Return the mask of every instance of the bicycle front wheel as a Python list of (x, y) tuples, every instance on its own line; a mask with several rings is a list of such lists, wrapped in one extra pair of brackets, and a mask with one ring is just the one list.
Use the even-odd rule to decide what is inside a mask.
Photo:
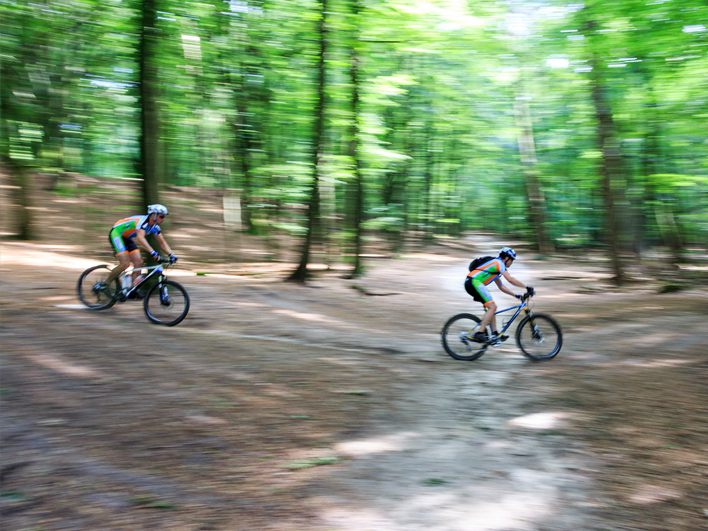
[(115, 304), (117, 295), (120, 290), (120, 284), (117, 279), (109, 285), (104, 284), (111, 271), (107, 265), (99, 265), (88, 269), (82, 273), (78, 281), (77, 290), (79, 299), (89, 308), (93, 310), (101, 310), (109, 308)]
[(144, 299), (144, 308), (146, 315), (150, 321), (156, 324), (167, 326), (174, 326), (181, 322), (186, 316), (189, 310), (190, 304), (189, 297), (186, 290), (179, 283), (168, 280), (163, 280), (152, 287)]
[(550, 359), (556, 356), (559, 352), (562, 346), (562, 332), (560, 326), (552, 317), (542, 314), (534, 314), (523, 319), (518, 326), (516, 333), (516, 341), (518, 346), (525, 355), (532, 360), (537, 361)]
[(476, 360), (486, 352), (488, 346), (474, 341), (472, 338), (476, 332), (480, 331), (479, 325), (481, 321), (476, 315), (464, 313), (456, 315), (449, 319), (443, 328), (441, 333), (443, 346), (446, 352), (454, 359), (468, 361)]

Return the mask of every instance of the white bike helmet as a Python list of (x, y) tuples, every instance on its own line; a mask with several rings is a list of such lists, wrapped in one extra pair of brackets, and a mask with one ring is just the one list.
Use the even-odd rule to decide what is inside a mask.
[(499, 256), (503, 258), (506, 256), (510, 257), (514, 260), (516, 260), (516, 254), (514, 250), (512, 248), (508, 247), (504, 247), (499, 251)]
[(168, 211), (166, 207), (164, 205), (158, 204), (152, 204), (147, 207), (147, 211), (148, 215), (155, 214), (161, 214), (168, 215)]

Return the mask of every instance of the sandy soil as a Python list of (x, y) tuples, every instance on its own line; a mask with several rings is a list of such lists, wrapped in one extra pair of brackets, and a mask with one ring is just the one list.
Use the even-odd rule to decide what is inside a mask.
[(75, 279), (96, 259), (79, 259), (76, 246), (4, 242), (0, 248), (2, 299), (2, 528), (10, 530), (341, 530), (402, 531), (427, 529), (484, 531), (569, 530), (698, 530), (708, 525), (707, 305), (706, 289), (659, 295), (656, 284), (648, 280), (620, 290), (607, 289), (602, 261), (559, 259), (547, 261), (519, 260), (511, 273), (538, 288), (535, 310), (555, 315), (564, 329), (564, 348), (556, 359), (538, 364), (526, 360), (511, 341), (474, 362), (453, 361), (441, 349), (438, 332), (447, 318), (461, 311), (478, 310), (461, 286), (470, 253), (442, 248), (397, 259), (375, 261), (364, 279), (349, 280), (325, 273), (306, 287), (281, 282), (284, 271), (265, 271), (258, 277), (234, 274), (230, 268), (186, 262), (169, 276), (188, 288), (193, 303), (188, 318), (174, 329), (149, 324), (139, 302), (128, 301), (102, 313), (83, 310), (75, 295)]

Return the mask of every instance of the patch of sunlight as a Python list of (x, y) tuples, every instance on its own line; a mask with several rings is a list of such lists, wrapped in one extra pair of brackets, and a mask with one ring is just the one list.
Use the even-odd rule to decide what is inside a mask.
[(320, 514), (321, 518), (328, 524), (342, 530), (371, 531), (376, 531), (380, 530), (391, 531), (398, 528), (395, 522), (385, 516), (381, 513), (372, 509), (360, 507), (349, 509), (342, 508), (340, 502), (332, 504), (336, 507), (324, 508)]
[[(633, 346), (646, 347), (674, 341), (678, 338), (678, 333), (666, 331), (657, 332), (650, 334), (645, 330), (639, 330), (635, 336), (623, 338), (632, 342)], [(619, 328), (627, 328), (627, 326), (622, 326), (613, 326), (605, 328), (615, 330)], [(648, 325), (643, 328), (648, 328)]]
[(680, 270), (699, 271), (708, 271), (708, 266), (691, 265), (687, 265), (681, 264), (683, 265), (679, 265)]
[(475, 529), (475, 531), (491, 531), (513, 529), (517, 531), (534, 530), (538, 527), (531, 521), (552, 516), (552, 511), (550, 504), (553, 498), (542, 491), (536, 494), (518, 494), (504, 495), (500, 492), (500, 500), (492, 502), (480, 502), (476, 504), (464, 504), (463, 514), (453, 524), (453, 529)]
[(563, 319), (591, 319), (595, 318), (595, 316), (591, 314), (573, 313), (563, 313), (562, 315)]
[[(323, 361), (339, 365), (349, 366), (353, 365), (357, 365), (361, 364), (362, 359), (358, 358), (318, 358), (319, 361)], [(354, 349), (347, 349), (350, 350), (356, 350)], [(341, 350), (346, 350), (344, 349), (338, 349)]]
[(507, 424), (512, 426), (533, 429), (546, 430), (556, 428), (565, 424), (565, 421), (571, 416), (569, 413), (561, 412), (543, 412), (517, 417), (508, 421)]
[(62, 359), (58, 356), (49, 354), (37, 354), (29, 355), (25, 356), (33, 362), (60, 373), (70, 376), (89, 378), (102, 378), (106, 376), (101, 372), (85, 366), (77, 365)]
[(277, 309), (272, 311), (274, 313), (309, 321), (313, 321), (326, 323), (333, 324), (345, 324), (344, 322), (339, 320), (328, 317), (321, 314), (308, 313), (300, 312), (284, 309)]
[(55, 306), (58, 308), (76, 310), (88, 310), (90, 309), (86, 306), (82, 304), (61, 304)]
[(196, 272), (192, 271), (184, 270), (170, 269), (165, 273), (169, 277), (195, 277), (197, 276)]
[(5, 265), (37, 266), (50, 267), (82, 271), (88, 268), (100, 264), (96, 260), (74, 257), (33, 249), (2, 245), (0, 248), (0, 264)]
[(694, 360), (690, 359), (677, 359), (673, 360), (657, 359), (655, 360), (646, 361), (624, 360), (623, 362), (614, 364), (615, 365), (631, 365), (635, 367), (646, 368), (660, 368), (673, 367), (681, 365), (693, 363)]
[(184, 418), (189, 422), (198, 424), (215, 425), (222, 425), (227, 423), (227, 421), (221, 418), (203, 415), (189, 415)]
[[(468, 496), (460, 497), (459, 492), (443, 491), (436, 494), (427, 489), (425, 494), (409, 499), (396, 509), (392, 514), (404, 514), (407, 521), (414, 516), (422, 528), (442, 528), (452, 531), (499, 531), (511, 529), (518, 531), (529, 531), (537, 529), (536, 522), (553, 516), (552, 505), (554, 497), (547, 492), (510, 494), (499, 493), (495, 501), (475, 501), (474, 491)], [(327, 523), (343, 530), (389, 531), (401, 528), (400, 523), (392, 520), (389, 516), (373, 509), (352, 504), (348, 508), (340, 503), (332, 503), (333, 507), (324, 508), (320, 515)]]
[(420, 435), (415, 432), (403, 432), (392, 435), (353, 441), (342, 442), (335, 445), (334, 450), (338, 453), (344, 454), (353, 457), (360, 457), (366, 455), (405, 450), (406, 442)]
[(436, 520), (445, 520), (446, 528), (454, 530), (496, 531), (512, 529), (519, 531), (534, 530), (538, 528), (533, 521), (549, 517), (552, 513), (551, 504), (553, 500), (553, 496), (549, 489), (542, 490), (536, 493), (524, 493), (506, 494), (499, 492), (495, 501), (481, 501), (473, 502), (474, 498), (473, 493), (468, 497), (459, 497), (459, 491), (447, 495), (442, 494), (431, 497), (429, 493), (412, 498), (408, 506), (408, 511), (421, 510), (426, 514), (437, 511)]
[(635, 503), (643, 505), (664, 502), (668, 500), (680, 498), (683, 496), (679, 491), (671, 488), (654, 485), (642, 485), (633, 494), (629, 496), (629, 500)]

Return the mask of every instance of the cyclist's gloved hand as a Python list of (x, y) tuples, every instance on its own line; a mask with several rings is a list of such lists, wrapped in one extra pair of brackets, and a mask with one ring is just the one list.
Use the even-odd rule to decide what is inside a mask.
[(518, 299), (522, 300), (523, 299), (523, 295), (519, 294), (515, 294), (514, 296)]
[(150, 254), (154, 260), (156, 260), (158, 263), (162, 261), (162, 259), (157, 251), (153, 250)]
[(532, 295), (535, 295), (535, 291), (533, 287), (531, 286), (526, 286), (527, 292)]
[(173, 254), (175, 253), (171, 253), (168, 258), (169, 263), (173, 264), (177, 262), (178, 260), (178, 258)]

